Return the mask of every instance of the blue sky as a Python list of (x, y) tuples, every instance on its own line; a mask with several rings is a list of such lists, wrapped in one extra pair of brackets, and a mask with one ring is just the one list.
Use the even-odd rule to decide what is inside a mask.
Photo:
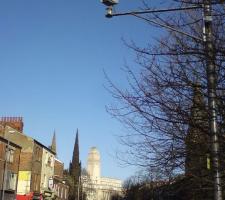
[[(114, 149), (118, 148), (118, 144), (114, 135), (121, 134), (124, 130), (121, 125), (105, 112), (105, 106), (114, 101), (103, 86), (106, 82), (103, 71), (104, 69), (113, 80), (122, 87), (126, 87), (126, 79), (121, 70), (125, 63), (132, 65), (135, 56), (123, 43), (121, 39), (133, 40), (142, 45), (151, 40), (154, 34), (150, 28), (140, 20), (130, 17), (124, 17), (109, 19), (104, 18), (105, 8), (98, 0), (16, 0), (0, 0), (0, 36), (1, 102), (0, 115), (5, 116), (23, 116), (25, 125), (24, 132), (44, 144), (49, 146), (54, 130), (56, 130), (58, 157), (64, 162), (67, 168), (72, 155), (76, 129), (79, 128), (80, 150), (80, 156), (84, 167), (90, 146), (97, 146), (101, 153), (102, 161), (102, 175), (124, 179), (133, 174), (134, 168), (122, 168), (118, 166), (117, 161), (113, 156)], [(121, 0), (121, 4), (116, 9), (125, 10), (134, 9), (141, 5), (139, 1)]]

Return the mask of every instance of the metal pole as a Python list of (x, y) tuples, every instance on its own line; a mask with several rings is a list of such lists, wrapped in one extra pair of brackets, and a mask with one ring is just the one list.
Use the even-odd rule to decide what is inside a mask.
[[(122, 13), (123, 12), (117, 13), (112, 13), (107, 16), (109, 17), (117, 16), (130, 15), (139, 15), (153, 13), (157, 13), (170, 12), (179, 11), (188, 10), (199, 9), (203, 7), (200, 5), (198, 6), (191, 6), (187, 7), (171, 8), (160, 9), (154, 10), (150, 9), (139, 11), (124, 12)], [(113, 6), (109, 6), (108, 8), (112, 10)]]
[(77, 200), (79, 200), (80, 194), (79, 195), (80, 191), (80, 176), (79, 176), (78, 181), (78, 183), (77, 187), (78, 185), (77, 191), (78, 189), (77, 193), (78, 191), (77, 196)]
[(207, 70), (207, 76), (208, 98), (209, 120), (210, 135), (211, 133), (212, 151), (213, 170), (214, 186), (214, 200), (223, 200), (222, 196), (221, 175), (220, 171), (219, 154), (219, 140), (218, 136), (217, 119), (217, 115), (216, 108), (217, 110), (216, 101), (216, 73), (215, 56), (212, 39), (212, 4), (211, 0), (205, 0), (203, 1), (204, 5), (204, 33), (203, 37), (205, 45), (205, 51)]
[(7, 145), (5, 149), (5, 163), (4, 167), (3, 182), (2, 196), (1, 200), (5, 200), (5, 189), (6, 183), (7, 179), (6, 181), (7, 175), (6, 177), (7, 173), (8, 168), (7, 170), (8, 166), (7, 167), (8, 158), (9, 154), (7, 154), (9, 150), (9, 140), (7, 140)]

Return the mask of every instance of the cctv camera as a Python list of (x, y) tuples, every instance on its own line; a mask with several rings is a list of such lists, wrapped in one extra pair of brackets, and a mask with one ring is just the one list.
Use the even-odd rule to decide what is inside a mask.
[(107, 6), (112, 6), (118, 3), (119, 0), (101, 0), (101, 2)]

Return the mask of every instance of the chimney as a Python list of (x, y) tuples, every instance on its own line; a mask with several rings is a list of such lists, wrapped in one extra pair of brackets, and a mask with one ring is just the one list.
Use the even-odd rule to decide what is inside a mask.
[(0, 117), (0, 125), (6, 126), (6, 125), (11, 127), (17, 130), (22, 133), (23, 131), (23, 118), (21, 117)]

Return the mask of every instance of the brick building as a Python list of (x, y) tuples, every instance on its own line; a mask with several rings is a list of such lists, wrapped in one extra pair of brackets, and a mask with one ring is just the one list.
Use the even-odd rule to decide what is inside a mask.
[(69, 191), (69, 186), (65, 183), (63, 174), (64, 166), (64, 165), (60, 160), (56, 159), (55, 160), (54, 172), (53, 185), (53, 190), (57, 196), (59, 200), (66, 200), (68, 199)]
[(11, 127), (6, 124), (5, 129), (3, 135), (6, 138), (22, 147), (21, 152), (19, 169), (18, 182), (17, 193), (20, 194), (26, 194), (32, 191), (35, 191), (40, 192), (40, 182), (41, 172), (42, 152), (42, 147), (31, 138), (23, 134), (19, 131), (18, 130)]
[(0, 137), (0, 198), (6, 200), (14, 200), (16, 196), (16, 190), (18, 181), (18, 177), (19, 165), (20, 159), (21, 147), (7, 140), (2, 137)]
[(63, 177), (64, 164), (59, 160), (57, 159), (55, 159), (54, 172), (54, 176), (62, 179)]
[(40, 194), (49, 189), (52, 179), (53, 181), (51, 190), (52, 189), (60, 200), (67, 200), (68, 192), (68, 186), (64, 183), (63, 178), (63, 163), (56, 158), (56, 143), (55, 132), (54, 135), (52, 145), (49, 147), (47, 147), (38, 141), (28, 136), (23, 133), (23, 121), (21, 117), (2, 117), (0, 120), (0, 136), (4, 137), (8, 139), (21, 147), (20, 161), (19, 168), (18, 176), (17, 193), (17, 197), (21, 197), (25, 195), (29, 196), (33, 193)]

